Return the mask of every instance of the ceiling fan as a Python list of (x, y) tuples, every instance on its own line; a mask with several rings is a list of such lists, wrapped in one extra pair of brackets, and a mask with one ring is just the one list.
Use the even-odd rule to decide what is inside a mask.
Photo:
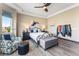
[(37, 6), (34, 8), (43, 8), (45, 12), (48, 12), (48, 8), (46, 8), (52, 4), (50, 3), (44, 3), (44, 5), (42, 6)]

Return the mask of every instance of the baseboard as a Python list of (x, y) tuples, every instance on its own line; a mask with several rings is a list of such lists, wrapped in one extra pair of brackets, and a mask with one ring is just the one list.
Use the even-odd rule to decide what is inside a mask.
[(79, 43), (79, 42), (67, 39), (59, 37), (57, 38), (60, 39), (61, 39), (73, 42), (78, 43)]

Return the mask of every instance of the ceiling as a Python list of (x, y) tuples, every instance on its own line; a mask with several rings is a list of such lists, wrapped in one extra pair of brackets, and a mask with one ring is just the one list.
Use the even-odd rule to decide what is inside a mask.
[(41, 8), (33, 8), (36, 6), (42, 6), (44, 4), (42, 3), (15, 3), (11, 4), (6, 4), (10, 6), (12, 5), (12, 7), (17, 7), (14, 9), (16, 9), (21, 13), (22, 13), (33, 16), (41, 17), (46, 18), (60, 11), (72, 6), (76, 4), (72, 3), (53, 3), (49, 6), (46, 8), (48, 8), (48, 12), (46, 12)]

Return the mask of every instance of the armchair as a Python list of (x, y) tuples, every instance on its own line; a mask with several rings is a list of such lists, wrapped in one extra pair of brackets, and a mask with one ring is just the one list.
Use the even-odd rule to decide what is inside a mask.
[(1, 42), (2, 40), (1, 45), (1, 49), (2, 53), (9, 54), (13, 53), (17, 48), (18, 43), (21, 42), (21, 37), (17, 37), (11, 33), (5, 33), (7, 34), (2, 34), (2, 38)]

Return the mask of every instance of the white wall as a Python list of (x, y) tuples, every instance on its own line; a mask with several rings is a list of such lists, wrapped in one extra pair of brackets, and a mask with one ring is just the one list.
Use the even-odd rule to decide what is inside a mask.
[[(71, 40), (79, 42), (79, 6), (74, 8), (59, 14), (49, 18), (48, 21), (48, 26), (53, 25), (57, 26), (58, 25), (71, 24), (72, 32), (72, 37), (71, 38), (66, 36), (67, 37), (62, 37), (60, 34), (59, 37), (65, 38)], [(48, 27), (48, 31), (51, 32), (49, 28)]]
[(16, 15), (18, 16), (17, 19), (18, 23), (17, 21), (18, 25), (17, 28), (18, 26), (18, 31), (17, 29), (18, 33), (18, 36), (22, 36), (23, 29), (24, 30), (26, 30), (26, 28), (29, 28), (29, 25), (30, 27), (33, 22), (33, 20), (40, 23), (41, 29), (46, 28), (47, 22), (47, 20), (43, 18), (40, 18), (31, 16), (20, 14)]
[(0, 4), (0, 35), (2, 32), (2, 4)]

